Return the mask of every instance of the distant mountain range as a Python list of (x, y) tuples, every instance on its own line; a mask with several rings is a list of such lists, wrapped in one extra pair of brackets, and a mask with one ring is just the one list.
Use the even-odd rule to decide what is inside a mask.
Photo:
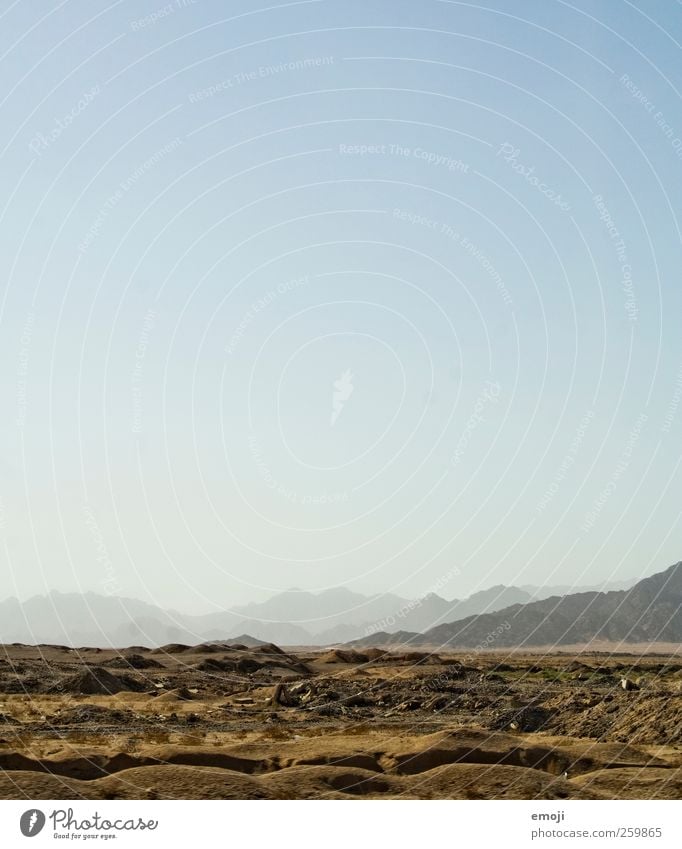
[(563, 587), (508, 587), (500, 585), (476, 593), (464, 600), (447, 600), (433, 593), (413, 601), (390, 593), (367, 596), (340, 587), (316, 593), (293, 589), (276, 595), (266, 601), (202, 615), (190, 615), (164, 609), (139, 600), (88, 593), (82, 594), (53, 592), (47, 595), (36, 596), (22, 603), (12, 597), (0, 603), (0, 642), (45, 643), (78, 646), (124, 646), (136, 644), (155, 646), (171, 642), (193, 644), (213, 640), (248, 638), (285, 645), (335, 645), (365, 638), (376, 641), (375, 635), (402, 632), (431, 632), (453, 622), (495, 613), (511, 606), (525, 606), (567, 589)]
[(353, 642), (353, 646), (404, 644), (415, 646), (449, 647), (454, 649), (556, 646), (603, 641), (637, 643), (682, 643), (682, 561), (661, 572), (638, 582), (628, 589), (603, 592), (582, 592), (514, 605), (492, 612), (470, 616), (436, 626), (421, 633), (405, 631), (373, 635)]

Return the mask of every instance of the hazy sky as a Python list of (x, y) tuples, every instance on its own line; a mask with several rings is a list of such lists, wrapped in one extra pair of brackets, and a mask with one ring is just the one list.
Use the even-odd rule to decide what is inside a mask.
[(591, 583), (657, 572), (680, 558), (682, 387), (680, 180), (682, 176), (682, 5), (674, 2), (318, 0), (290, 3), (65, 1), (3, 4), (0, 14), (0, 262), (2, 266), (0, 309), (0, 530), (4, 596), (79, 589), (126, 594), (193, 611), (256, 599), (290, 586), (462, 596), (495, 583)]

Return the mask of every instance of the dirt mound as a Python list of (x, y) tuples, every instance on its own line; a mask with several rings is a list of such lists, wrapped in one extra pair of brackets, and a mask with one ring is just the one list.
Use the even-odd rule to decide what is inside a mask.
[(506, 765), (488, 765), (460, 763), (441, 766), (422, 776), (416, 776), (410, 783), (416, 798), (427, 799), (559, 799), (589, 799), (602, 798), (588, 787), (576, 786), (571, 781), (530, 768)]
[(325, 653), (319, 658), (320, 662), (325, 663), (363, 664), (369, 662), (369, 658), (367, 654), (351, 649), (344, 650), (340, 649), (334, 649)]
[(266, 643), (247, 634), (242, 634), (226, 642), (226, 646), (235, 649), (252, 648), (260, 646), (267, 645)]
[(440, 659), (437, 655), (425, 652), (404, 652), (392, 656), (391, 660), (399, 663), (403, 663), (411, 665), (417, 665), (427, 663), (440, 663)]
[(189, 701), (195, 699), (196, 695), (192, 693), (185, 687), (180, 687), (172, 690), (162, 691), (155, 697), (155, 703), (160, 703), (180, 701)]
[(112, 695), (124, 691), (142, 692), (146, 687), (145, 683), (135, 680), (129, 676), (116, 676), (103, 668), (93, 666), (66, 678), (51, 687), (50, 691), (56, 691), (82, 695)]
[(272, 643), (262, 643), (253, 648), (254, 652), (266, 654), (282, 655), (284, 656), (291, 657), (285, 651), (278, 646)]
[[(162, 765), (132, 768), (91, 780), (84, 780), (28, 771), (15, 771), (0, 775), (0, 798), (5, 799), (168, 799), (346, 799), (361, 798), (466, 799), (500, 798), (513, 799), (594, 799), (606, 796), (592, 788), (589, 781), (577, 784), (528, 769), (501, 766), (493, 767), (468, 764), (443, 766), (424, 776), (385, 776), (357, 768), (316, 765), (293, 767), (264, 775), (254, 776), (203, 766)], [(610, 777), (627, 786), (627, 776), (615, 776), (615, 771), (609, 769)], [(646, 787), (648, 794), (656, 793), (661, 777), (656, 787)]]
[(188, 652), (193, 650), (193, 647), (185, 644), (174, 643), (170, 643), (152, 650), (151, 654), (168, 654), (173, 655)]
[(204, 767), (193, 767), (163, 765), (128, 769), (112, 775), (89, 780), (84, 780), (28, 771), (17, 771), (0, 775), (0, 799), (105, 799), (261, 799), (276, 798), (257, 780), (241, 774)]
[(571, 783), (575, 786), (609, 799), (633, 797), (644, 799), (648, 798), (678, 800), (682, 797), (682, 769), (662, 769), (650, 768), (643, 771), (640, 767), (599, 770), (579, 776)]
[(377, 661), (389, 656), (387, 652), (381, 649), (372, 647), (364, 651), (364, 653), (370, 661)]
[(199, 654), (213, 654), (225, 651), (225, 646), (220, 644), (214, 643), (203, 643), (193, 647), (192, 652)]
[(200, 671), (214, 674), (222, 672), (235, 672), (238, 664), (234, 661), (226, 659), (213, 657), (209, 657), (204, 660), (196, 664), (194, 668)]

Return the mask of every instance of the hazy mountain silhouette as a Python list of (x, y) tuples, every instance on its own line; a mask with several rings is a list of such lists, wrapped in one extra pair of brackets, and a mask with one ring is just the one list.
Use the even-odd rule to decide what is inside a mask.
[(448, 601), (434, 594), (429, 595), (419, 601), (416, 607), (397, 622), (397, 628), (390, 628), (385, 630), (405, 630), (424, 631), (441, 623), (454, 621), (472, 615), (495, 611), (517, 603), (525, 603), (533, 598), (528, 593), (518, 588), (499, 585), (475, 593), (466, 599)]
[(409, 604), (408, 600), (389, 593), (379, 595), (365, 596), (342, 587), (325, 590), (319, 593), (313, 593), (296, 589), (288, 590), (260, 603), (255, 603), (234, 608), (234, 612), (252, 620), (288, 622), (299, 624), (312, 634), (318, 634), (340, 626), (357, 626), (392, 615), (404, 605)]
[(545, 586), (527, 585), (522, 585), (518, 588), (527, 593), (533, 601), (537, 601), (554, 596), (559, 596), (592, 591), (597, 592), (616, 591), (629, 589), (637, 583), (638, 579), (634, 578), (624, 581), (615, 581), (585, 586), (572, 584), (566, 585), (549, 585)]
[(641, 580), (628, 590), (601, 592), (583, 592), (549, 598), (525, 604), (515, 604), (495, 612), (471, 616), (434, 627), (423, 633), (401, 632), (397, 634), (379, 634), (357, 641), (353, 645), (409, 643), (416, 646), (447, 646), (453, 648), (503, 648), (523, 646), (553, 646), (588, 643), (593, 640), (620, 641), (635, 643), (668, 642), (682, 642), (682, 563), (677, 563), (665, 571)]
[(475, 593), (467, 599), (449, 601), (433, 593), (421, 599), (411, 600), (392, 594), (366, 596), (341, 587), (315, 593), (294, 589), (279, 593), (266, 601), (202, 615), (191, 615), (164, 609), (140, 600), (88, 593), (83, 594), (52, 592), (47, 595), (34, 597), (22, 603), (13, 598), (0, 602), (0, 642), (45, 643), (72, 645), (117, 646), (140, 644), (152, 646), (175, 642), (191, 644), (214, 640), (233, 640), (246, 633), (256, 640), (286, 645), (337, 645), (379, 633), (432, 632), (453, 622), (478, 617), (532, 601), (531, 588), (497, 586)]

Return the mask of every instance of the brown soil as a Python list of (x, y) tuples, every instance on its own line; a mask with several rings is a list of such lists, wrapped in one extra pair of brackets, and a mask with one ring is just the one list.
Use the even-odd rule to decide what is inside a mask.
[(253, 648), (212, 644), (194, 647), (171, 645), (151, 651), (140, 646), (121, 651), (16, 645), (0, 647), (0, 798), (108, 799), (121, 798), (416, 798), (540, 798), (679, 798), (682, 794), (682, 660), (673, 654), (639, 655), (597, 653), (444, 655), (379, 651), (375, 649), (284, 652), (272, 644)]

